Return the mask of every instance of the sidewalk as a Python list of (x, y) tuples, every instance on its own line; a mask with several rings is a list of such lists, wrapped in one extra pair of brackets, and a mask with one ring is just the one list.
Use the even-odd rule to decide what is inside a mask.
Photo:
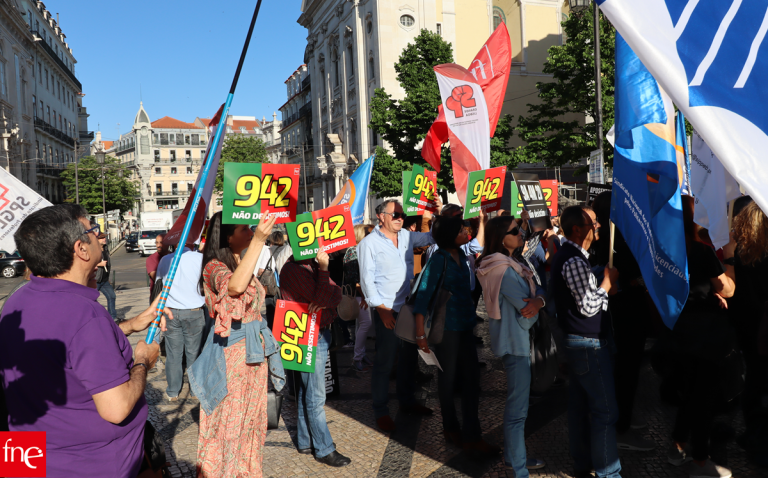
[[(293, 401), (285, 397), (279, 429), (268, 432), (263, 463), (264, 477), (414, 477), (514, 477), (513, 472), (505, 470), (501, 458), (484, 462), (471, 461), (458, 449), (444, 443), (436, 378), (418, 392), (418, 398), (436, 412), (432, 418), (398, 417), (394, 380), (390, 389), (390, 408), (399, 430), (388, 436), (375, 427), (370, 396), (370, 372), (358, 372), (351, 367), (352, 349), (338, 351), (341, 397), (327, 401), (326, 410), (328, 424), (339, 452), (351, 458), (352, 464), (338, 470), (318, 463), (310, 456), (298, 454), (295, 449), (296, 424), (296, 408)], [(174, 477), (193, 477), (195, 469), (199, 408), (199, 402), (190, 396), (186, 380), (178, 402), (168, 403), (163, 396), (166, 384), (163, 364), (158, 363), (158, 371), (149, 375), (146, 395), (150, 408), (150, 419), (166, 442), (166, 448)], [(642, 371), (635, 413), (647, 421), (650, 427), (643, 431), (659, 445), (651, 452), (620, 452), (623, 477), (687, 477), (686, 467), (675, 468), (666, 462), (675, 409), (659, 402), (658, 395), (659, 381), (646, 362)], [(547, 468), (530, 472), (532, 477), (565, 478), (571, 476), (572, 462), (568, 452), (567, 421), (565, 413), (567, 405), (567, 389), (551, 389), (545, 396), (531, 399), (526, 431), (528, 456), (546, 460)], [(491, 355), (488, 346), (478, 348), (479, 359), (487, 364), (481, 371), (480, 419), (487, 441), (503, 443), (502, 419), (506, 392), (506, 380), (501, 361)], [(732, 469), (734, 477), (766, 477), (768, 472), (747, 462), (746, 454), (731, 441), (712, 453)], [(133, 317), (148, 305), (148, 288), (117, 291), (118, 316)], [(734, 412), (728, 417), (720, 417), (718, 421), (735, 424), (737, 434), (744, 429), (741, 415)], [(489, 343), (487, 321), (478, 325), (478, 333)], [(143, 338), (145, 333), (129, 337), (133, 345)], [(373, 356), (374, 342), (368, 340), (369, 356)]]

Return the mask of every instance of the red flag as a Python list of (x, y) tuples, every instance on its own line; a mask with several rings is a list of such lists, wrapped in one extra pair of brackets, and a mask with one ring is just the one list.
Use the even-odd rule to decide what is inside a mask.
[[(219, 162), (224, 141), (220, 141), (218, 148), (214, 155), (208, 155), (216, 129), (218, 123), (221, 119), (224, 105), (222, 105), (208, 126), (209, 133), (208, 148), (206, 151), (205, 160), (201, 166), (198, 177), (192, 190), (182, 213), (173, 225), (168, 233), (164, 236), (163, 244), (168, 245), (177, 245), (180, 238), (193, 202), (193, 199), (198, 188), (203, 186), (203, 190), (200, 202), (195, 213), (195, 217), (190, 230), (187, 241), (189, 243), (195, 242), (200, 238), (205, 222), (209, 205), (210, 205), (218, 169)], [(209, 170), (208, 176), (204, 185), (200, 185), (200, 177), (205, 167), (206, 161), (213, 161)]]
[[(490, 137), (493, 137), (502, 108), (508, 81), (508, 75), (511, 62), (511, 45), (508, 31), (505, 24), (501, 23), (480, 50), (470, 65), (469, 70), (483, 90), (489, 114)], [(445, 120), (445, 115), (441, 104), (438, 116), (428, 132), (423, 145), (421, 154), (423, 159), (438, 172), (440, 171), (440, 157), (441, 147), (449, 138), (448, 130)]]

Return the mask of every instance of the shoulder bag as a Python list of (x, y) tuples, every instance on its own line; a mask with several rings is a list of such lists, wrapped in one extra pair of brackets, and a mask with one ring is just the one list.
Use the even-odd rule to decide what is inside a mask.
[(264, 288), (267, 296), (273, 296), (278, 297), (280, 296), (278, 279), (277, 280), (276, 273), (272, 268), (274, 256), (280, 248), (278, 248), (272, 253), (264, 271), (258, 276), (258, 280)]
[[(445, 260), (443, 270), (436, 289), (429, 304), (428, 311), (424, 319), (424, 326), (425, 334), (431, 344), (438, 344), (442, 342), (445, 323), (445, 313), (447, 304), (453, 294), (443, 288), (447, 265), (447, 260)], [(412, 343), (416, 343), (415, 335), (415, 320), (413, 309), (417, 291), (425, 271), (428, 267), (430, 261), (434, 260), (436, 254), (433, 253), (424, 269), (415, 281), (408, 299), (399, 312), (395, 327), (395, 335), (402, 340)]]

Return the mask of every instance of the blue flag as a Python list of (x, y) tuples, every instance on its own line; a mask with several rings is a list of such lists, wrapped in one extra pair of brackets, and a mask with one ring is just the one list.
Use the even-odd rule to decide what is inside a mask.
[(351, 214), (354, 225), (365, 223), (365, 207), (368, 196), (371, 175), (375, 158), (374, 154), (357, 167), (357, 168), (328, 207), (340, 204), (351, 204)]
[(664, 322), (669, 328), (673, 328), (686, 302), (689, 289), (686, 250), (675, 138), (674, 108), (670, 100), (661, 90), (655, 80), (621, 36), (616, 34), (616, 64), (614, 180), (611, 219), (621, 231), (640, 267), (645, 284)]

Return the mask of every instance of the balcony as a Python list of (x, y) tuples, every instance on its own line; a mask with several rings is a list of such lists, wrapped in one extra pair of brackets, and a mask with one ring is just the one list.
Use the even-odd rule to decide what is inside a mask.
[(177, 189), (175, 189), (171, 191), (156, 191), (154, 192), (154, 196), (160, 197), (164, 197), (181, 196), (186, 194), (188, 192), (184, 191), (181, 191)]
[(302, 80), (301, 86), (301, 90), (303, 91), (309, 89), (311, 85), (310, 76), (311, 75), (307, 75), (307, 77)]
[(38, 176), (45, 176), (55, 178), (59, 178), (62, 170), (65, 169), (59, 165), (50, 165), (42, 164), (38, 163), (36, 170)]
[[(51, 47), (45, 40), (40, 40), (42, 41), (37, 42), (49, 55), (55, 62), (75, 84), (80, 92), (82, 92), (82, 86), (80, 81), (76, 78), (74, 74), (69, 68), (67, 64), (63, 62)], [(36, 31), (31, 32), (42, 39), (42, 35)]]
[(154, 158), (154, 163), (157, 164), (200, 164), (200, 159), (194, 159), (191, 157), (186, 157), (174, 159), (172, 158)]
[(311, 102), (306, 104), (300, 108), (298, 117), (301, 118), (312, 115), (312, 104)]
[(79, 139), (81, 144), (86, 143), (90, 143), (94, 138), (94, 132), (92, 131), (79, 131)]
[(40, 118), (35, 116), (34, 123), (35, 127), (54, 137), (64, 143), (74, 148), (75, 143), (75, 139), (70, 137), (62, 131), (49, 124)]

